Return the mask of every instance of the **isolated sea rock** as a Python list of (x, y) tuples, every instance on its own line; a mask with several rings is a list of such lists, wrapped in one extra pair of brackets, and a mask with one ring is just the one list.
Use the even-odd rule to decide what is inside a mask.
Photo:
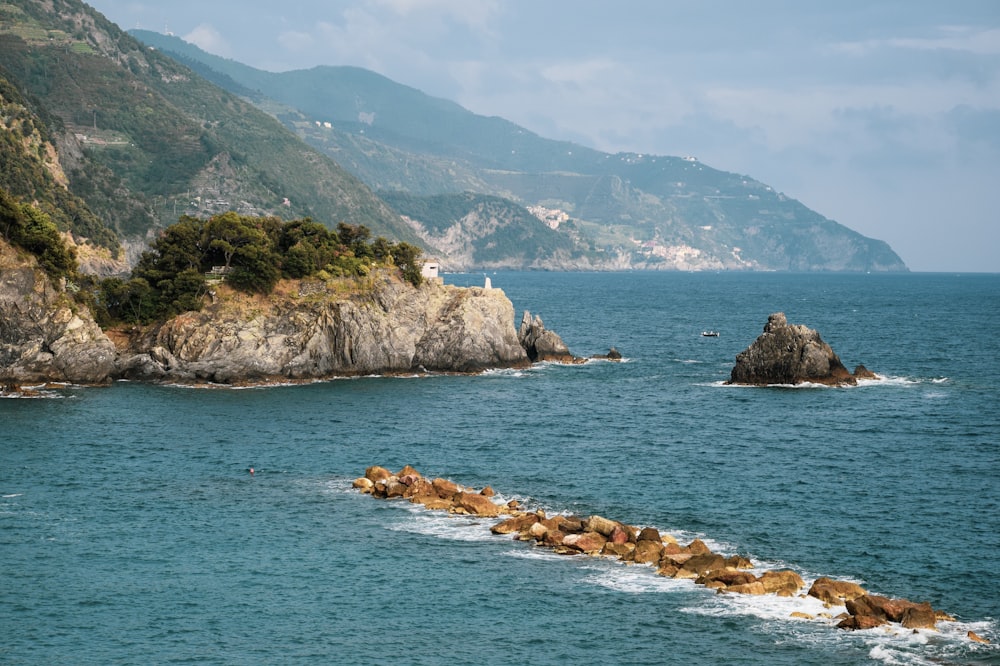
[[(763, 385), (813, 383), (832, 385), (853, 385), (857, 383), (858, 376), (848, 371), (832, 348), (823, 340), (818, 332), (803, 325), (789, 324), (784, 314), (779, 312), (770, 315), (762, 333), (747, 349), (737, 355), (728, 384)], [(867, 368), (859, 366), (858, 374), (864, 378), (875, 377)]]
[(95, 322), (88, 309), (75, 303), (61, 284), (58, 289), (39, 267), (34, 257), (20, 252), (5, 242), (0, 240), (0, 383), (28, 384), (50, 382), (64, 382), (82, 384), (101, 384), (110, 380), (116, 371), (116, 347)]

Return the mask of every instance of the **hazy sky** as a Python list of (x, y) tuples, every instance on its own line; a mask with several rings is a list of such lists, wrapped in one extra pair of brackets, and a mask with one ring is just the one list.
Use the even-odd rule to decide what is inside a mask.
[(448, 98), (479, 114), (501, 116), (549, 138), (571, 140), (600, 150), (694, 156), (715, 168), (750, 175), (848, 227), (888, 242), (914, 271), (1000, 271), (1000, 3), (996, 0), (841, 0), (837, 2), (684, 0), (339, 0), (93, 0), (89, 3), (122, 27), (171, 32), (209, 51), (263, 69), (278, 71), (324, 65), (359, 65), (435, 96)]

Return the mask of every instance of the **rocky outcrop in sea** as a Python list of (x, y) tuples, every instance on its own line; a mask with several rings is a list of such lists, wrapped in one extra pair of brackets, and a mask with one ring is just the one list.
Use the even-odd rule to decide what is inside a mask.
[(824, 342), (818, 332), (803, 325), (789, 324), (784, 314), (779, 312), (770, 315), (762, 333), (747, 349), (737, 355), (728, 384), (765, 385), (815, 383), (835, 386), (856, 384), (858, 379), (873, 379), (877, 376), (860, 364), (851, 374), (828, 344)]
[[(795, 611), (789, 615), (806, 620), (815, 620), (847, 630), (868, 629), (894, 623), (908, 629), (935, 629), (938, 621), (955, 621), (952, 617), (929, 604), (872, 594), (857, 583), (818, 577), (804, 594), (806, 583), (797, 572), (787, 569), (753, 572), (755, 565), (745, 556), (716, 554), (700, 538), (683, 545), (674, 537), (649, 526), (642, 528), (601, 516), (546, 515), (542, 510), (527, 510), (515, 500), (504, 503), (496, 500), (496, 492), (489, 486), (477, 490), (443, 478), (429, 479), (408, 464), (396, 474), (381, 466), (371, 466), (351, 484), (357, 490), (377, 498), (407, 500), (431, 510), (503, 520), (490, 527), (493, 534), (506, 535), (563, 554), (615, 558), (627, 564), (645, 564), (653, 567), (658, 575), (679, 579), (688, 579), (720, 594), (773, 595), (780, 597), (813, 597), (830, 611), (813, 615)], [(970, 635), (969, 640), (984, 640)]]

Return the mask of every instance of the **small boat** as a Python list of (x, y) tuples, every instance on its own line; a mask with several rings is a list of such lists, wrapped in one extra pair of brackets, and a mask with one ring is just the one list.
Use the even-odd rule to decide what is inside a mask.
[(720, 335), (721, 334), (717, 331), (704, 331), (700, 334), (704, 337), (719, 337)]

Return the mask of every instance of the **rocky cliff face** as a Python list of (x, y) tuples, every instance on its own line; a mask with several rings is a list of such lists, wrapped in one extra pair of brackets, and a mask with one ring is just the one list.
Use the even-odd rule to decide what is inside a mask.
[(74, 304), (67, 294), (54, 286), (33, 258), (0, 241), (0, 382), (7, 384), (62, 382), (93, 384), (108, 382), (116, 373), (116, 350), (113, 344), (97, 325), (86, 309)]
[(271, 298), (230, 295), (199, 313), (185, 313), (152, 330), (136, 336), (123, 345), (122, 377), (141, 379), (169, 379), (229, 383), (311, 379), (337, 376), (428, 371), (473, 372), (491, 368), (524, 366), (530, 362), (514, 328), (514, 307), (500, 289), (462, 288), (431, 282), (416, 289), (387, 275), (379, 275), (365, 292), (338, 297), (324, 282), (302, 283), (295, 292)]
[(33, 259), (0, 241), (0, 386), (53, 382), (96, 384), (119, 378), (189, 382), (243, 383), (319, 379), (341, 376), (422, 372), (478, 372), (486, 369), (528, 366), (533, 361), (572, 358), (556, 334), (525, 313), (528, 336), (522, 341), (514, 324), (514, 307), (501, 289), (449, 287), (434, 280), (416, 288), (386, 273), (375, 274), (363, 287), (316, 280), (285, 283), (281, 291), (269, 297), (244, 295), (219, 286), (212, 305), (199, 312), (185, 313), (153, 328), (113, 333), (114, 342), (97, 326), (89, 312), (52, 284)]

